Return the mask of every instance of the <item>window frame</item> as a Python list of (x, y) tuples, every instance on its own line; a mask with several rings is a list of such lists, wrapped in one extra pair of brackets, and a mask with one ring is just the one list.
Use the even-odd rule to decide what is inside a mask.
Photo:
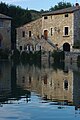
[[(63, 31), (63, 36), (69, 36), (69, 26), (64, 26)], [(68, 29), (67, 30), (67, 28), (68, 28)]]

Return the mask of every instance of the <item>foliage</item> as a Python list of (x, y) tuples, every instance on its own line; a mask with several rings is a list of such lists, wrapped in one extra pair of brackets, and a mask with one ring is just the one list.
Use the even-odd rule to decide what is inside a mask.
[(36, 52), (36, 50), (33, 54), (32, 52), (28, 53), (25, 51), (24, 50), (21, 54), (21, 57), (20, 58), (23, 63), (27, 62), (31, 62), (29, 63), (34, 62), (35, 63), (40, 62), (41, 58), (41, 52), (40, 51)]
[(52, 56), (54, 59), (54, 61), (55, 63), (60, 62), (64, 60), (64, 55), (65, 57), (64, 52), (65, 51), (54, 51), (52, 55)]
[(31, 21), (32, 19), (32, 18), (31, 14), (29, 10), (22, 9), (21, 7), (12, 5), (8, 5), (2, 2), (0, 4), (0, 13), (4, 14), (8, 16), (12, 17), (12, 43), (15, 43), (13, 44), (12, 45), (13, 50), (14, 49), (16, 42), (16, 33), (15, 28), (16, 28), (22, 25)]
[(71, 7), (72, 6), (71, 3), (65, 2), (59, 2), (58, 5), (54, 5), (56, 6), (49, 8), (51, 9), (44, 11), (42, 8), (41, 11), (32, 10), (24, 9), (19, 6), (9, 5), (2, 2), (0, 4), (0, 13), (4, 14), (8, 16), (12, 17), (12, 49), (14, 49), (16, 44), (16, 32), (15, 28), (19, 27), (27, 23), (31, 22), (31, 21), (41, 17), (41, 15), (42, 13), (51, 11), (60, 9), (68, 7)]
[(59, 10), (65, 8), (71, 7), (72, 6), (70, 2), (59, 2), (58, 4), (53, 7), (50, 8), (49, 11)]
[(74, 41), (74, 45), (73, 48), (76, 49), (80, 49), (80, 41), (78, 40), (77, 39), (75, 43)]
[(0, 49), (0, 59), (8, 59), (9, 58), (9, 54), (11, 52), (7, 49)]
[(16, 62), (20, 60), (20, 52), (16, 49), (15, 49), (12, 54), (11, 59)]

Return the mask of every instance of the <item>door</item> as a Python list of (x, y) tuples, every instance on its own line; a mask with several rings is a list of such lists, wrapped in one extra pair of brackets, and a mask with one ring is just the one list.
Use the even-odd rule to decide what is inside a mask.
[(44, 39), (46, 39), (47, 41), (48, 35), (48, 30), (44, 30)]

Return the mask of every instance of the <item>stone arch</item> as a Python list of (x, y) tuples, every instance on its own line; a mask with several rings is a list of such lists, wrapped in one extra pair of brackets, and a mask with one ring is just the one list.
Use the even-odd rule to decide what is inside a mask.
[(70, 51), (70, 44), (66, 42), (66, 43), (63, 44), (63, 51)]
[(0, 32), (0, 48), (2, 43), (3, 38)]
[(48, 30), (44, 30), (44, 37), (47, 41), (48, 35)]

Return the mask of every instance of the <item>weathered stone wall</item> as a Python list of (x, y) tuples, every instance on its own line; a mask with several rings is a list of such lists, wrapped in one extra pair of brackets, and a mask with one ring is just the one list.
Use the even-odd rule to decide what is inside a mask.
[[(32, 44), (32, 40), (36, 40), (36, 43), (38, 39), (41, 38), (41, 32), (42, 24), (42, 20), (40, 17), (40, 19), (33, 21), (20, 27), (16, 29), (17, 31), (17, 49), (18, 47), (18, 50), (21, 45), (23, 50), (24, 49), (24, 45), (31, 44)], [(25, 36), (23, 38), (22, 33), (23, 32), (25, 32)], [(29, 37), (29, 31), (31, 31), (31, 37)]]
[(5, 49), (6, 48), (11, 49), (11, 20), (9, 20), (5, 18), (4, 20), (3, 18), (3, 25), (4, 26), (0, 27), (0, 36), (1, 38), (0, 37), (1, 41), (1, 48)]
[[(65, 42), (68, 42), (72, 47), (73, 41), (73, 13), (68, 13), (68, 17), (65, 17), (65, 14), (51, 15), (46, 17), (49, 17), (46, 19), (45, 20), (43, 15), (42, 22), (42, 27), (43, 33), (44, 35), (44, 30), (48, 30), (48, 37), (52, 39), (50, 40), (52, 40), (54, 44), (58, 44), (59, 49)], [(66, 35), (65, 37), (64, 32), (64, 27), (69, 27), (69, 35)], [(52, 36), (51, 33), (51, 27), (52, 29)]]
[(76, 11), (74, 13), (74, 42), (76, 45), (77, 42), (80, 43), (80, 10)]

